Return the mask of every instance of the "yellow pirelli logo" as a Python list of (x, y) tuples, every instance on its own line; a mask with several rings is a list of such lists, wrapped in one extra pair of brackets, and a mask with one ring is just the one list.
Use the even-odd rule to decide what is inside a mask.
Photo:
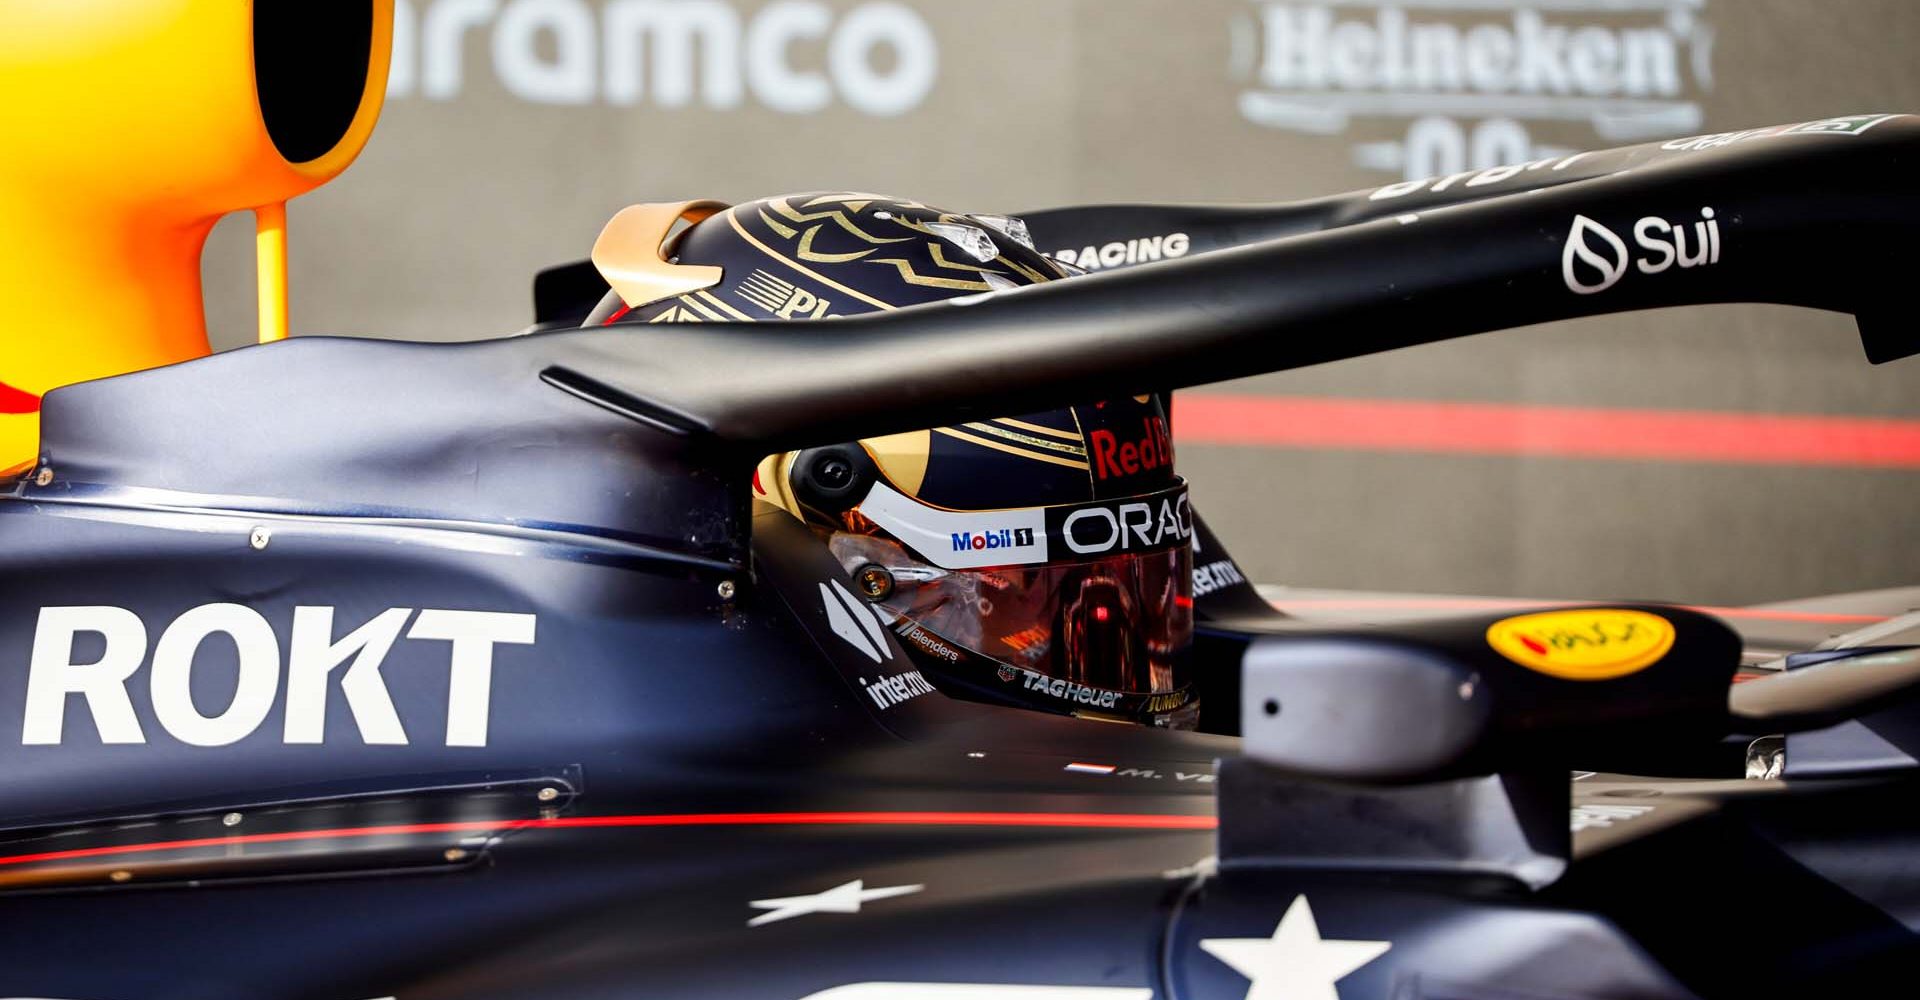
[(1501, 620), (1488, 628), (1485, 640), (1502, 656), (1532, 670), (1561, 679), (1591, 681), (1623, 677), (1649, 667), (1665, 656), (1675, 643), (1676, 633), (1671, 621), (1649, 612), (1624, 609), (1583, 609), (1530, 614)]

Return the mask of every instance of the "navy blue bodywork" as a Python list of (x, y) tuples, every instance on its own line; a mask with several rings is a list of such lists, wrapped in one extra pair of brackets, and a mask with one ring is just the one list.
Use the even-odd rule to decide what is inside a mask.
[[(1915, 349), (1892, 279), (1910, 267), (1920, 129), (1864, 115), (1846, 133), (1778, 131), (1726, 149), (1624, 150), (1560, 175), (1544, 163), (1456, 189), (1350, 196), (1347, 211), (1198, 212), (1196, 246), (1352, 223), (1222, 254), (781, 334), (747, 324), (549, 333), (453, 346), (309, 338), (57, 390), (45, 397), (42, 457), (0, 501), (0, 996), (98, 1000), (733, 997), (845, 1000), (1268, 1000), (1328, 942), (1345, 942), (1344, 972), (1300, 989), (1322, 998), (1789, 997), (1874, 990), (1919, 961), (1913, 756), (1797, 782), (1715, 770), (1757, 738), (1727, 690), (1742, 655), (1735, 633), (1706, 615), (1662, 608), (1674, 645), (1634, 675), (1594, 685), (1531, 673), (1488, 648), (1495, 614), (1365, 629), (1313, 627), (1272, 614), (1244, 582), (1203, 598), (1196, 666), (1218, 735), (1152, 730), (956, 701), (929, 687), (807, 528), (747, 498), (751, 462), (774, 451), (1296, 366), (1569, 315), (1720, 301), (1778, 301), (1858, 312), (1875, 361)], [(1335, 779), (1261, 741), (1293, 717), (1240, 696), (1270, 667), (1327, 644), (1446, 684), (1437, 714), (1476, 712), (1454, 752), (1386, 780)], [(1617, 232), (1705, 205), (1718, 209), (1728, 257), (1702, 274), (1614, 273), (1619, 291), (1574, 295), (1565, 233), (1576, 218)], [(1423, 727), (1373, 712), (1402, 692), (1364, 687), (1318, 716), (1362, 750)], [(1871, 705), (1912, 692), (1897, 656)], [(1079, 243), (1067, 217), (1042, 245)], [(1592, 775), (1648, 767), (1664, 779)]]

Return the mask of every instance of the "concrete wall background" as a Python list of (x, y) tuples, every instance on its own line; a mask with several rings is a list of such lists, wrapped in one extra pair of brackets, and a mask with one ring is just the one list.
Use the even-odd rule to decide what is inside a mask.
[[(530, 321), (530, 275), (542, 266), (583, 257), (603, 221), (627, 202), (698, 197), (740, 198), (821, 187), (889, 191), (965, 211), (1007, 211), (1103, 200), (1277, 201), (1544, 154), (1867, 111), (1920, 111), (1920, 5), (1908, 0), (1430, 0), (1261, 3), (1248, 0), (784, 0), (679, 0), (651, 6), (618, 0), (415, 0), (404, 2), (395, 94), (366, 154), (340, 181), (292, 205), (294, 331), (452, 340), (508, 334)], [(1200, 504), (1255, 579), (1299, 585), (1570, 597), (1639, 596), (1732, 604), (1920, 581), (1920, 470), (1705, 464), (1188, 446), (1179, 456)], [(1729, 307), (1595, 319), (1395, 353), (1220, 387), (1237, 393), (1920, 418), (1920, 360), (1870, 369), (1845, 317), (1769, 307)], [(223, 347), (252, 338), (250, 218), (231, 218), (217, 229), (206, 259), (210, 324)], [(1393, 24), (1455, 35), (1482, 63), (1388, 64)], [(689, 75), (678, 74), (664, 12), (705, 28)], [(808, 100), (811, 80), (826, 88), (825, 107), (804, 113), (769, 106)], [(625, 38), (642, 38), (641, 62), (609, 57)]]

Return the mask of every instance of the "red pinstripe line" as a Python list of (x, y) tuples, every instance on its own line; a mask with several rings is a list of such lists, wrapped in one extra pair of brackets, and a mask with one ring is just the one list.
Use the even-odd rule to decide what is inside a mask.
[(550, 819), (421, 823), (238, 835), (76, 849), (0, 857), (0, 866), (170, 850), (296, 841), (462, 832), (506, 832), (527, 829), (774, 825), (896, 825), (1049, 827), (1162, 830), (1215, 830), (1216, 817), (1204, 815), (1077, 813), (910, 811), (906, 812), (819, 812), (674, 814), (562, 817)]
[(1176, 401), (1175, 440), (1185, 444), (1317, 449), (1371, 450), (1747, 464), (1909, 469), (1920, 468), (1920, 420), (1879, 418), (1396, 400), (1180, 394)]
[[(1377, 610), (1395, 609), (1418, 610), (1477, 610), (1538, 607), (1543, 608), (1604, 603), (1588, 601), (1541, 601), (1518, 599), (1422, 597), (1418, 598), (1377, 598), (1281, 600), (1270, 602), (1280, 609)], [(1695, 611), (1725, 618), (1836, 624), (1872, 624), (1888, 620), (1887, 616), (1864, 614), (1829, 613), (1730, 607), (1675, 605)]]

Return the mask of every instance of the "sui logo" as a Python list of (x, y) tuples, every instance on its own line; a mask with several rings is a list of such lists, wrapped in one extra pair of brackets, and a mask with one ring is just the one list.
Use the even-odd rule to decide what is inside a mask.
[(1690, 269), (1719, 263), (1722, 252), (1722, 235), (1716, 211), (1711, 207), (1701, 208), (1698, 221), (1672, 222), (1657, 216), (1641, 217), (1633, 227), (1634, 242), (1644, 253), (1636, 260), (1623, 238), (1604, 225), (1583, 215), (1575, 215), (1562, 255), (1563, 278), (1569, 290), (1581, 295), (1595, 295), (1616, 286), (1631, 268), (1652, 276), (1673, 268)]

